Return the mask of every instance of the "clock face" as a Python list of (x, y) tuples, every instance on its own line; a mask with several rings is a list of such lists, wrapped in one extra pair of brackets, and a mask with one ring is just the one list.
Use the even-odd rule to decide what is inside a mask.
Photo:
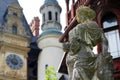
[(23, 64), (23, 62), (21, 58), (17, 55), (13, 54), (11, 54), (6, 57), (6, 62), (9, 67), (15, 70), (17, 70), (21, 68), (22, 68)]

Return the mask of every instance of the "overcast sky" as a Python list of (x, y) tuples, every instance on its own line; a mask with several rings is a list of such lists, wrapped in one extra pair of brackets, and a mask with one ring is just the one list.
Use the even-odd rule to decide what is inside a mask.
[[(44, 1), (45, 0), (18, 0), (20, 4), (23, 9), (24, 14), (28, 22), (28, 25), (30, 23), (33, 18), (34, 17), (38, 16), (40, 19), (42, 21), (41, 15), (39, 11), (40, 7), (43, 5)], [(66, 7), (65, 4), (65, 0), (57, 0), (62, 9), (61, 18), (61, 22), (63, 29), (65, 27), (66, 23), (65, 24), (66, 19), (65, 21), (66, 16), (65, 18), (66, 9), (65, 11)], [(40, 26), (42, 23), (42, 22), (40, 22)]]

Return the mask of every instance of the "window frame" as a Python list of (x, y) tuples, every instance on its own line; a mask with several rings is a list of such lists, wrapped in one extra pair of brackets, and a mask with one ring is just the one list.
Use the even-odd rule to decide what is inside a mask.
[(45, 12), (43, 15), (43, 22), (45, 22)]
[[(117, 16), (113, 12), (112, 15), (111, 15), (112, 17), (111, 18), (115, 17), (116, 21), (115, 22), (117, 21), (117, 25), (113, 25), (108, 27), (108, 26), (106, 27), (104, 25), (105, 20), (108, 20), (104, 18), (104, 19), (101, 19), (102, 25), (103, 26), (103, 31), (104, 31), (104, 33), (112, 32), (112, 31), (117, 31), (118, 30), (118, 35), (120, 35), (119, 33), (119, 24), (118, 24)], [(116, 52), (113, 53), (111, 52), (111, 55), (113, 56), (113, 59), (116, 58), (120, 57), (120, 52), (119, 52), (120, 50), (117, 47)], [(107, 18), (107, 16), (108, 16), (108, 19), (110, 15), (107, 15), (107, 12), (105, 16), (102, 16)], [(120, 37), (116, 37), (115, 39), (119, 38), (120, 39)], [(117, 56), (114, 55), (114, 53), (117, 54)], [(116, 36), (117, 34), (112, 34)], [(118, 45), (115, 46), (118, 47)], [(107, 35), (110, 36), (110, 35)], [(109, 40), (108, 40), (109, 43)], [(116, 41), (117, 44), (117, 41)], [(111, 13), (110, 14), (111, 14)]]
[(48, 13), (48, 19), (51, 20), (52, 20), (52, 12), (50, 10)]
[(55, 12), (55, 20), (58, 21), (58, 12)]
[(18, 31), (17, 30), (17, 26), (13, 25), (12, 28), (12, 34), (13, 34), (17, 35)]

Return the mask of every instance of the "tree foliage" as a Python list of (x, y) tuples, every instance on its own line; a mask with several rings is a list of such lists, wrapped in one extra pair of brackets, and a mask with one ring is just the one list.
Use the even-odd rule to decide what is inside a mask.
[(58, 80), (56, 73), (56, 72), (53, 66), (48, 67), (45, 71), (46, 76), (45, 80)]

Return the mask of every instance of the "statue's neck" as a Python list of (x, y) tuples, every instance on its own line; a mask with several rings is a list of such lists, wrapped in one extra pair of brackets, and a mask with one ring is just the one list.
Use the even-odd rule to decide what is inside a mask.
[(89, 23), (91, 20), (88, 19), (81, 22), (82, 23)]

